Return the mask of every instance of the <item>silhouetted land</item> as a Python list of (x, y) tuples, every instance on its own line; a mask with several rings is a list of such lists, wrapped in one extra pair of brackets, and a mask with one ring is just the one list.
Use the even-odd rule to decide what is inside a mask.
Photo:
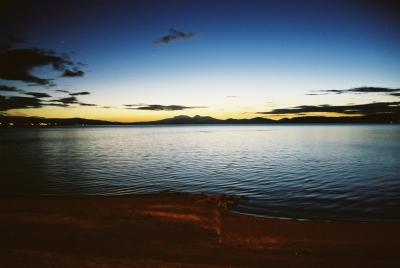
[(287, 118), (276, 120), (260, 117), (249, 119), (230, 119), (222, 120), (207, 116), (198, 116), (191, 117), (183, 115), (157, 121), (125, 123), (121, 122), (115, 122), (100, 120), (95, 120), (79, 118), (45, 118), (33, 117), (11, 116), (0, 116), (0, 126), (20, 126), (24, 127), (37, 126), (60, 126), (93, 125), (162, 125), (207, 124), (290, 124), (300, 124), (304, 123), (308, 124), (319, 123), (340, 123), (361, 124), (366, 123), (389, 124), (400, 124), (400, 114), (391, 113), (389, 114), (376, 114), (363, 116), (335, 117), (309, 116), (291, 118)]
[(0, 204), (1, 213), (0, 218), (0, 267), (7, 267), (399, 267), (400, 224), (335, 223), (311, 221), (306, 222), (260, 218), (233, 213), (228, 210), (235, 200), (226, 197), (180, 194), (152, 194), (147, 195), (104, 197), (26, 197), (2, 198)]

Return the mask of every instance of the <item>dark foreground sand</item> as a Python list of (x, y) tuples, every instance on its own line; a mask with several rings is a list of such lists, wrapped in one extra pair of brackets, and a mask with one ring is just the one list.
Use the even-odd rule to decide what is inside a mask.
[(289, 220), (271, 220), (242, 215), (230, 212), (227, 208), (232, 200), (226, 198), (197, 195), (175, 194), (157, 194), (151, 195), (120, 197), (53, 197), (31, 198), (0, 198), (0, 267), (345, 267), (400, 267), (400, 224), (365, 224), (310, 222), (301, 222)]

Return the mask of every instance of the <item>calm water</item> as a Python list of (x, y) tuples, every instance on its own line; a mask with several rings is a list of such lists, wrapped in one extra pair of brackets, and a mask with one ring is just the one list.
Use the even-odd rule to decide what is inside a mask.
[(106, 195), (171, 191), (215, 193), (248, 197), (236, 209), (240, 212), (279, 217), (332, 219), (339, 220), (400, 221), (400, 126), (386, 125), (371, 125), (355, 126), (335, 125), (281, 126), (170, 126), (59, 128), (27, 129), (0, 129), (0, 159), (1, 166), (0, 195)]

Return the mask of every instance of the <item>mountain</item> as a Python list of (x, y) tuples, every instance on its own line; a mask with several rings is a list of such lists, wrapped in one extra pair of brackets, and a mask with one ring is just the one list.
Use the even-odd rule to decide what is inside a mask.
[(218, 123), (222, 120), (217, 119), (207, 116), (201, 116), (197, 115), (193, 117), (182, 115), (178, 116), (176, 116), (172, 118), (169, 118), (157, 121), (149, 122), (147, 123), (166, 124), (213, 124)]
[(182, 115), (171, 118), (156, 121), (136, 123), (134, 124), (152, 124), (156, 125), (161, 124), (274, 124), (285, 123), (290, 124), (294, 123), (298, 124), (305, 123), (400, 123), (400, 114), (374, 114), (376, 115), (345, 117), (333, 117), (313, 116), (309, 116), (290, 118), (286, 118), (278, 120), (274, 120), (261, 117), (257, 117), (250, 119), (230, 119), (222, 120), (207, 116), (201, 116), (197, 115), (193, 117), (186, 116)]
[(275, 121), (273, 120), (260, 117), (255, 118), (251, 119), (230, 119), (222, 120), (218, 119), (208, 116), (201, 116), (197, 115), (193, 117), (182, 115), (178, 116), (174, 116), (176, 117), (161, 120), (142, 123), (136, 123), (139, 124), (246, 124), (269, 123), (275, 123)]
[(222, 120), (207, 116), (201, 116), (197, 115), (193, 117), (182, 115), (156, 121), (144, 122), (134, 122), (130, 123), (114, 122), (109, 121), (78, 118), (69, 118), (63, 119), (34, 117), (12, 116), (0, 116), (0, 126), (18, 126), (22, 127), (39, 126), (75, 126), (98, 125), (173, 125), (196, 124), (278, 124), (299, 124), (332, 123), (347, 123), (351, 124), (370, 123), (375, 123), (386, 124), (391, 123), (400, 124), (400, 114), (393, 113), (389, 114), (378, 114), (354, 117), (326, 117), (310, 116), (291, 118), (286, 118), (278, 120), (274, 120), (261, 117), (258, 117), (250, 119), (230, 119)]

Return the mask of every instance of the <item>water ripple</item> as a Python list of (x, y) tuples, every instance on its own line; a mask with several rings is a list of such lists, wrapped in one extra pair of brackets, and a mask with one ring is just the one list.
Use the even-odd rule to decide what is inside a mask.
[(2, 164), (1, 195), (116, 195), (170, 191), (235, 195), (248, 197), (235, 209), (241, 212), (279, 217), (332, 219), (337, 220), (400, 221), (400, 127), (377, 125), (353, 126), (330, 125), (326, 126), (245, 126), (111, 127), (28, 129), (2, 129), (0, 133), (0, 160)]

